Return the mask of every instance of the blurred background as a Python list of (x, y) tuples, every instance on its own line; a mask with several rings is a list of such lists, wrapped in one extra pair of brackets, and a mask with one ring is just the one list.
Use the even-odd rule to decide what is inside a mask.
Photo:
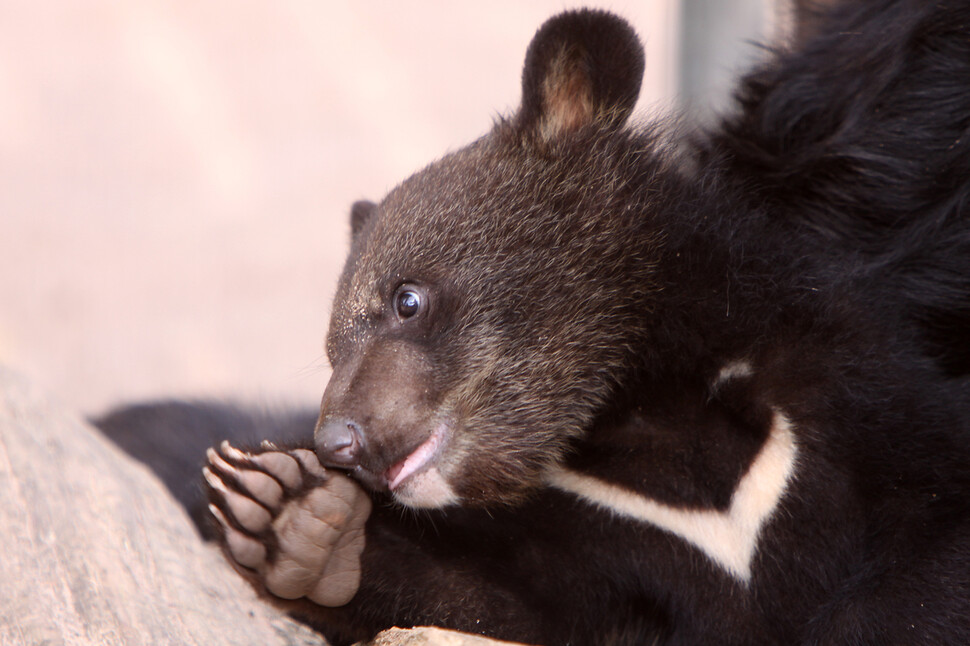
[[(496, 115), (510, 113), (518, 103), (520, 71), (526, 46), (542, 21), (572, 4), (561, 0), (523, 2), (507, 0), (482, 3), (286, 0), (263, 4), (225, 0), (26, 1), (0, 0), (0, 362), (28, 375), (64, 403), (91, 414), (118, 402), (157, 397), (226, 397), (254, 402), (316, 405), (329, 373), (322, 350), (330, 302), (347, 246), (349, 204), (360, 198), (376, 199), (409, 174), (487, 131)], [(584, 3), (610, 9), (629, 19), (646, 43), (647, 69), (637, 117), (686, 109), (705, 119), (724, 102), (736, 73), (763, 53), (752, 43), (771, 39), (785, 28), (769, 0), (644, 0)]]

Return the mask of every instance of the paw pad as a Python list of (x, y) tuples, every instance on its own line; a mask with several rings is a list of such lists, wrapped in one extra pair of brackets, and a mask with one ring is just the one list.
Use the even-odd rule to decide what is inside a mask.
[(283, 451), (266, 442), (259, 453), (244, 452), (224, 442), (218, 450), (209, 449), (203, 475), (210, 489), (210, 510), (220, 526), (225, 548), (230, 559), (255, 575), (271, 594), (288, 599), (307, 598), (323, 606), (342, 606), (354, 596), (360, 582), (360, 555), (364, 546), (364, 526), (371, 509), (370, 499), (357, 484), (342, 474), (325, 471), (311, 450)]

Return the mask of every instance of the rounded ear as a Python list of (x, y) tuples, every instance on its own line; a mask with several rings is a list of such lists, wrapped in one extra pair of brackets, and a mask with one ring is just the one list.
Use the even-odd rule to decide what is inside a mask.
[(631, 26), (624, 20), (607, 12), (587, 9), (562, 13), (550, 19), (539, 28), (527, 51), (522, 80), (522, 103), (516, 116), (516, 124), (522, 129), (533, 132), (546, 141), (589, 125), (620, 126), (625, 122), (633, 108), (639, 94), (645, 63), (643, 47)]
[(378, 210), (378, 205), (373, 202), (366, 200), (361, 200), (353, 203), (350, 214), (351, 234), (352, 240), (356, 238), (359, 233), (372, 218), (376, 217)]

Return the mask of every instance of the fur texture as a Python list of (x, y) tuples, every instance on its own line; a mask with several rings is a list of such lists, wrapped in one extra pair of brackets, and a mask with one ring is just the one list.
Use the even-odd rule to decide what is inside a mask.
[(741, 112), (712, 137), (711, 154), (726, 156), (736, 176), (746, 177), (752, 196), (789, 224), (810, 232), (812, 254), (831, 257), (831, 266), (855, 280), (856, 293), (870, 295), (882, 318), (916, 331), (925, 349), (952, 375), (970, 374), (970, 346), (964, 337), (970, 328), (970, 181), (970, 117), (965, 96), (970, 85), (970, 40), (966, 33), (966, 2), (851, 2), (822, 22), (821, 34), (799, 51), (778, 56), (776, 61), (746, 78), (739, 92)]
[[(566, 12), (541, 27), (527, 54), (521, 108), (481, 139), (416, 173), (377, 204), (358, 202), (352, 212), (353, 242), (334, 306), (327, 348), (334, 368), (315, 433), (319, 461), (350, 473), (373, 497), (356, 596), (334, 609), (301, 600), (284, 603), (338, 640), (360, 639), (392, 625), (435, 624), (539, 644), (689, 644), (970, 643), (970, 369), (966, 340), (970, 308), (970, 3), (872, 0), (837, 11), (802, 50), (780, 54), (741, 83), (738, 113), (690, 148), (688, 165), (669, 151), (682, 148), (660, 125), (629, 127), (624, 123), (639, 89), (643, 53), (628, 24), (596, 11)], [(251, 532), (217, 491), (212, 494), (227, 539), (262, 545), (261, 560), (251, 562), (229, 547), (229, 557), (256, 586), (268, 591), (265, 570), (288, 553), (268, 520)], [(284, 484), (286, 479), (241, 453), (220, 476), (234, 504), (259, 513), (260, 494), (242, 485), (236, 470), (259, 470)], [(284, 495), (283, 510), (303, 508), (318, 480)]]

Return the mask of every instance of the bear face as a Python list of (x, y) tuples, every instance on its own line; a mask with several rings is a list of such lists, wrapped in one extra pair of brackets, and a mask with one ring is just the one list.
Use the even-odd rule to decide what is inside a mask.
[[(323, 400), (317, 443), (325, 463), (354, 468), (364, 483), (389, 488), (398, 500), (412, 506), (435, 507), (454, 503), (513, 502), (535, 485), (547, 467), (560, 461), (569, 440), (583, 433), (632, 362), (629, 356), (644, 326), (636, 320), (655, 287), (651, 263), (663, 234), (642, 216), (651, 210), (641, 187), (624, 186), (634, 178), (658, 191), (665, 184), (663, 162), (644, 163), (643, 144), (622, 127), (639, 91), (643, 51), (627, 25), (603, 13), (574, 13), (540, 31), (527, 56), (522, 106), (513, 119), (500, 121), (489, 135), (429, 166), (392, 191), (380, 204), (355, 207), (352, 249), (336, 295), (327, 346), (334, 373)], [(631, 254), (630, 239), (643, 248)]]

